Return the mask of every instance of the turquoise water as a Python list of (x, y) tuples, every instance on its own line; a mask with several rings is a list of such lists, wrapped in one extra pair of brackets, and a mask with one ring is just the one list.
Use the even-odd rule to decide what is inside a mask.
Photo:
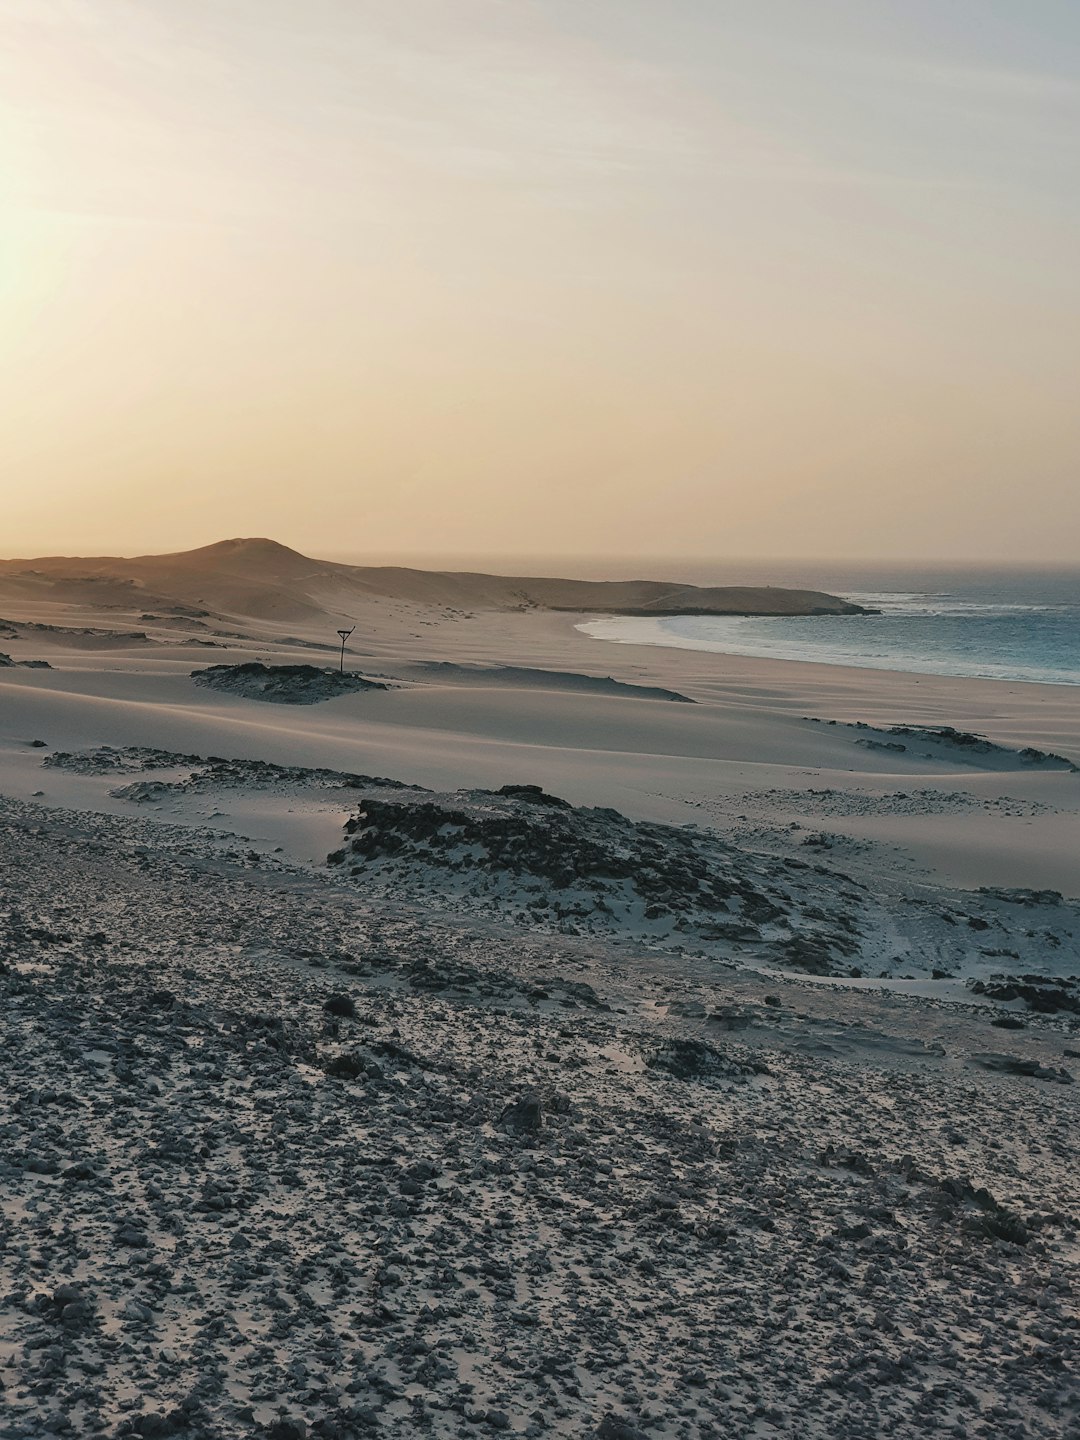
[[(596, 618), (578, 627), (595, 639), (916, 673), (1073, 685), (1080, 684), (1080, 571), (905, 571), (871, 574), (816, 567), (770, 577), (772, 584), (821, 588), (882, 612), (874, 616), (766, 618), (680, 616)], [(743, 571), (737, 578), (701, 577), (702, 583), (765, 583), (756, 567), (753, 578)]]

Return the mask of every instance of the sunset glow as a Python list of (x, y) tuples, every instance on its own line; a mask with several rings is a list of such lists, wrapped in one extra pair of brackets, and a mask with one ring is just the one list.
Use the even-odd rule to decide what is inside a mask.
[(271, 534), (314, 552), (932, 556), (1072, 559), (1080, 536), (1080, 427), (1076, 407), (1080, 11), (1045, 0), (906, 4), (609, 0), (308, 0), (0, 0), (0, 416), (5, 554), (170, 549), (238, 534)]

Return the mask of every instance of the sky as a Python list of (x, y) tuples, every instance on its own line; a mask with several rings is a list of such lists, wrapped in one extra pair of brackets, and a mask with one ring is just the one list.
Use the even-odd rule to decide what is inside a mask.
[(266, 535), (320, 554), (830, 556), (1074, 562), (1080, 546), (1080, 6), (1069, 0), (287, 0), (0, 0), (0, 555), (178, 550), (235, 535)]

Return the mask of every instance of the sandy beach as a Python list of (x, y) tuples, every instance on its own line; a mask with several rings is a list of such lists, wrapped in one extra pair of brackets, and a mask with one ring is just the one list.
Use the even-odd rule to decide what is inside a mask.
[[(209, 696), (190, 681), (194, 667), (256, 659), (280, 664), (336, 662), (331, 613), (310, 624), (270, 624), (237, 614), (198, 631), (166, 614), (153, 622), (139, 603), (129, 609), (1, 597), (0, 608), (19, 628), (7, 646), (14, 660), (48, 659), (52, 670), (0, 670), (3, 687), (3, 786), (23, 798), (42, 786), (24, 740), (38, 736), (57, 749), (100, 744), (142, 745), (382, 774), (438, 788), (537, 782), (579, 804), (611, 805), (637, 818), (733, 826), (760, 825), (763, 834), (797, 823), (862, 840), (966, 888), (986, 884), (1080, 891), (1075, 855), (1080, 831), (1080, 784), (998, 757), (923, 760), (917, 752), (869, 750), (844, 724), (952, 726), (1016, 751), (1028, 746), (1080, 759), (1080, 688), (901, 674), (607, 643), (580, 634), (575, 613), (461, 609), (371, 596), (355, 614), (357, 628), (347, 647), (348, 667), (391, 680), (392, 688), (308, 706), (270, 706), (238, 696)], [(805, 804), (805, 791), (825, 788), (851, 795), (853, 814), (820, 816)], [(683, 694), (696, 705), (673, 705), (643, 697), (652, 688)], [(933, 794), (966, 796), (967, 808), (934, 807)], [(66, 803), (55, 777), (45, 803)], [(894, 799), (898, 791), (911, 792), (907, 807)]]

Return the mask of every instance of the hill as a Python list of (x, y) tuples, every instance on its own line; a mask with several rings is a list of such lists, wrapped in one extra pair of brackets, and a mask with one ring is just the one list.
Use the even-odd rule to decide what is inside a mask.
[(216, 613), (290, 622), (355, 616), (365, 601), (375, 595), (419, 604), (487, 610), (537, 609), (627, 614), (786, 615), (862, 613), (860, 607), (823, 592), (765, 587), (704, 587), (656, 580), (598, 581), (350, 565), (311, 558), (266, 538), (237, 538), (185, 552), (134, 557), (52, 557), (0, 561), (0, 598), (111, 606), (197, 607)]

